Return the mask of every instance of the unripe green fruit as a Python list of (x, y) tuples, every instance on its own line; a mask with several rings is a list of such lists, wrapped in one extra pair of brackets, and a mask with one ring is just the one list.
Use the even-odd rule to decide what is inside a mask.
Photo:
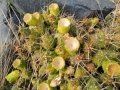
[(86, 76), (86, 71), (82, 68), (80, 67), (76, 69), (75, 74), (74, 73), (75, 78), (82, 78), (85, 74)]
[(69, 57), (69, 55), (66, 51), (63, 46), (58, 45), (55, 49), (55, 53), (60, 56), (64, 58), (65, 59)]
[(48, 75), (51, 74), (55, 73), (56, 71), (52, 66), (52, 64), (48, 64), (46, 68), (46, 72)]
[(41, 40), (42, 40), (41, 44), (44, 49), (49, 50), (53, 49), (53, 48), (55, 44), (56, 39), (51, 35), (47, 34), (43, 34), (45, 35), (41, 36)]
[(118, 34), (114, 34), (112, 44), (116, 49), (119, 49), (120, 47), (120, 33), (116, 33)]
[(98, 82), (91, 78), (87, 81), (86, 86), (87, 84), (87, 90), (101, 90), (97, 83)]
[(9, 83), (12, 83), (16, 81), (20, 76), (20, 71), (19, 70), (15, 70), (10, 73), (5, 77)]
[(27, 80), (30, 79), (31, 73), (31, 71), (27, 71), (25, 68), (23, 71), (22, 69), (21, 76), (22, 78)]
[(101, 66), (103, 61), (106, 60), (107, 60), (106, 57), (106, 52), (101, 50), (99, 50), (92, 59), (92, 62), (99, 67), (100, 66)]
[(53, 3), (49, 5), (49, 11), (51, 15), (58, 16), (60, 12), (59, 7), (59, 5), (57, 3)]
[(105, 48), (105, 47), (107, 44), (106, 35), (105, 37), (105, 32), (103, 31), (98, 30), (100, 31), (96, 32), (96, 34), (94, 34), (91, 38), (92, 43), (93, 41), (93, 46), (96, 48)]
[(79, 81), (77, 80), (68, 80), (67, 86), (67, 90), (82, 90), (80, 84), (79, 86)]
[(55, 49), (56, 54), (62, 56), (66, 53), (65, 52), (64, 47), (59, 45), (59, 47), (58, 45)]
[(114, 81), (108, 74), (104, 73), (100, 75), (100, 80), (103, 80), (101, 81), (106, 83), (104, 84), (112, 84), (113, 80)]
[(67, 90), (67, 84), (66, 83), (62, 83), (60, 86), (60, 90)]
[(32, 32), (28, 29), (30, 28), (26, 28), (22, 26), (20, 27), (19, 28), (19, 33), (21, 34), (20, 37), (21, 38), (23, 39), (24, 38), (28, 37), (31, 33)]
[(39, 75), (42, 76), (46, 74), (46, 67), (45, 66), (41, 66), (39, 69)]
[(95, 17), (96, 18), (91, 18), (91, 27), (95, 27), (98, 23), (99, 22), (99, 18)]
[(52, 62), (52, 67), (53, 67), (57, 70), (59, 70), (63, 68), (64, 68), (65, 64), (65, 61), (62, 57), (58, 56), (59, 57), (55, 57)]
[(119, 82), (120, 80), (120, 75), (116, 77), (115, 80), (117, 82)]
[(113, 61), (107, 60), (102, 63), (102, 67), (104, 71), (104, 73), (106, 73), (111, 76), (116, 76), (120, 75), (120, 66), (117, 62), (112, 60)]
[(70, 66), (68, 68), (67, 66), (67, 70), (66, 68), (65, 74), (69, 75), (73, 75), (74, 73), (74, 67)]
[[(36, 12), (32, 14), (35, 19), (37, 20), (37, 24), (35, 28), (33, 30), (37, 32), (35, 33), (43, 34), (44, 32), (44, 28), (45, 24), (44, 26), (44, 20), (42, 14), (38, 13), (40, 12)], [(32, 26), (31, 25), (31, 27), (32, 27)], [(32, 31), (32, 30), (31, 29), (31, 31)]]
[(69, 55), (67, 51), (65, 50), (64, 45), (64, 37), (60, 34), (56, 34), (57, 41), (57, 45), (55, 49), (55, 53), (59, 56), (63, 57), (65, 59), (69, 57)]
[(29, 39), (33, 41), (34, 41), (40, 37), (40, 36), (44, 34), (44, 25), (41, 25), (37, 26), (29, 26), (29, 29), (31, 33), (29, 36)]
[(114, 86), (110, 85), (108, 86), (107, 86), (106, 90), (115, 90)]
[(69, 19), (65, 18), (61, 18), (58, 22), (58, 24), (57, 31), (62, 34), (65, 34), (69, 32), (71, 23)]
[(118, 53), (112, 50), (99, 50), (92, 59), (93, 63), (97, 65), (98, 67), (101, 66), (102, 62), (109, 59), (116, 59), (118, 55)]
[(48, 19), (49, 15), (48, 11), (43, 11), (42, 14), (44, 20), (48, 25)]
[(42, 15), (38, 12), (35, 12), (32, 14), (34, 18), (39, 22), (37, 23), (43, 23), (43, 19)]

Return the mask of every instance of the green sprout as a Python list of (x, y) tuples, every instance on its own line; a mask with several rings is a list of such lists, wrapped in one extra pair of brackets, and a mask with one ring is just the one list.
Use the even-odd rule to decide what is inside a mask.
[(75, 78), (79, 78), (79, 79), (85, 76), (86, 75), (86, 71), (81, 67), (78, 67), (75, 72), (74, 76)]
[(57, 3), (53, 3), (49, 5), (49, 10), (51, 15), (58, 16), (60, 14), (59, 5)]
[(79, 82), (76, 78), (75, 80), (68, 80), (67, 86), (67, 90), (82, 90), (80, 84), (79, 86)]

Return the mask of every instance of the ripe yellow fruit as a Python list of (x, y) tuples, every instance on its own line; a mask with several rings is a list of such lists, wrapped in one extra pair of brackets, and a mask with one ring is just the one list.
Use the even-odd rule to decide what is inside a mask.
[(78, 40), (76, 40), (78, 39), (74, 37), (70, 37), (68, 38), (64, 41), (65, 45), (66, 52), (67, 50), (69, 53), (73, 53), (77, 51), (78, 51), (78, 50), (80, 46), (80, 44)]
[(62, 34), (65, 34), (69, 32), (71, 23), (69, 19), (65, 18), (61, 18), (58, 22), (58, 24), (57, 31)]
[(65, 60), (61, 57), (60, 56), (56, 57), (53, 59), (52, 66), (53, 67), (57, 70), (61, 70), (60, 69), (64, 68), (65, 64)]
[(38, 22), (36, 18), (35, 17), (34, 18), (32, 14), (28, 13), (26, 13), (23, 18), (23, 21), (30, 26), (33, 26), (37, 25)]

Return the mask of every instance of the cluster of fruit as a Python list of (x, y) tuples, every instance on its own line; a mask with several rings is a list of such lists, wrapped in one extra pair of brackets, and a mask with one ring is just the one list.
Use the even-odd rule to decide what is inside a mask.
[(120, 16), (118, 15), (113, 22), (115, 26), (111, 25), (112, 20), (112, 16), (110, 15), (105, 18), (105, 20), (101, 20), (97, 17), (91, 18), (86, 18), (79, 21), (74, 19), (74, 17), (70, 16), (65, 17), (60, 14), (61, 13), (59, 7), (58, 3), (53, 3), (49, 5), (48, 9), (42, 13), (38, 12), (32, 13), (26, 13), (23, 18), (23, 20), (25, 23), (19, 26), (19, 37), (20, 43), (16, 43), (14, 49), (16, 53), (12, 66), (15, 69), (6, 76), (6, 80), (10, 83), (12, 83), (12, 90), (22, 90), (28, 88), (25, 90), (99, 90), (105, 88), (105, 90), (111, 90), (119, 88), (120, 80), (120, 24), (119, 20)]

